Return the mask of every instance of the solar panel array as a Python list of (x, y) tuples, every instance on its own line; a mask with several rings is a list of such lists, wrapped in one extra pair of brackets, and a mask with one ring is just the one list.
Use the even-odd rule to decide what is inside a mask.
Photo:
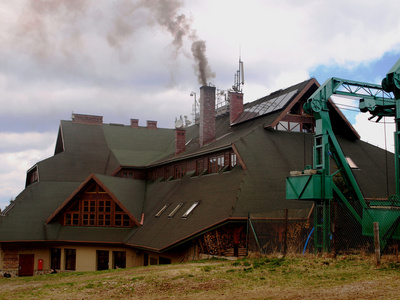
[(252, 105), (251, 107), (245, 108), (243, 112), (235, 122), (236, 123), (244, 122), (245, 121), (282, 109), (292, 98), (296, 94), (298, 90), (297, 89), (278, 96), (271, 99), (267, 99), (259, 103)]

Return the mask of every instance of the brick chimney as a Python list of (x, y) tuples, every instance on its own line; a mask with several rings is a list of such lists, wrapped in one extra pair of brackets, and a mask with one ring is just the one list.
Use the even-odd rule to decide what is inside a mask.
[(147, 120), (147, 128), (150, 129), (157, 129), (157, 121), (155, 121)]
[(200, 143), (200, 147), (215, 140), (215, 92), (216, 88), (208, 86), (202, 86), (200, 89), (200, 122), (199, 127)]
[(178, 155), (186, 151), (186, 138), (185, 133), (186, 135), (186, 130), (182, 129), (175, 129), (175, 155)]
[(130, 120), (131, 122), (131, 128), (138, 128), (139, 126), (139, 120), (137, 119), (132, 119)]
[(229, 92), (230, 106), (230, 124), (233, 124), (236, 119), (243, 113), (243, 93), (237, 92), (231, 92), (233, 91)]
[(73, 113), (71, 118), (73, 123), (89, 124), (94, 125), (99, 125), (103, 124), (103, 116), (99, 116), (82, 114), (77, 114)]

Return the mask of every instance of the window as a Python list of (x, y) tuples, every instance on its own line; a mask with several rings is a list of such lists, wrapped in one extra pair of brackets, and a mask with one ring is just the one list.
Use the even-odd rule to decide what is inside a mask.
[(276, 128), (277, 130), (288, 131), (289, 123), (284, 121), (279, 122), (276, 126)]
[(359, 168), (351, 158), (347, 156), (348, 157), (345, 157), (346, 160), (348, 164), (351, 169), (359, 169)]
[(97, 262), (97, 270), (105, 270), (109, 269), (109, 251), (105, 250), (96, 250)]
[(222, 156), (218, 156), (217, 159), (218, 170), (220, 170), (225, 166), (225, 162), (223, 154)]
[(160, 167), (162, 168), (158, 168), (156, 172), (156, 177), (159, 178), (163, 178), (164, 176), (164, 168)]
[(232, 153), (234, 152), (230, 153), (230, 167), (232, 168), (237, 165), (237, 157), (236, 153)]
[(285, 121), (281, 121), (276, 125), (275, 129), (278, 130), (285, 131), (302, 132), (306, 132), (311, 133), (315, 132), (313, 123), (304, 122), (300, 122), (290, 121), (291, 122)]
[(33, 183), (38, 181), (38, 170), (36, 166), (33, 169), (29, 170), (27, 174), (26, 185), (27, 186)]
[(173, 217), (177, 212), (183, 205), (183, 203), (179, 203), (177, 207), (175, 207), (175, 209), (167, 216), (169, 217)]
[(291, 122), (289, 123), (290, 127), (290, 131), (299, 132), (300, 132), (300, 123), (295, 122)]
[(163, 257), (159, 257), (159, 263), (160, 265), (167, 264), (171, 264), (171, 259)]
[(156, 217), (160, 217), (163, 212), (169, 207), (170, 203), (165, 204), (160, 210), (159, 210), (155, 216)]
[(83, 214), (82, 217), (82, 225), (85, 226), (95, 226), (96, 222), (95, 220), (96, 216), (96, 214)]
[(123, 171), (121, 175), (122, 178), (126, 178), (133, 179), (133, 171)]
[(121, 227), (123, 223), (123, 214), (115, 214), (114, 226), (115, 225), (117, 227)]
[(117, 204), (103, 191), (99, 188), (94, 187), (81, 195), (77, 196), (78, 200), (65, 212), (63, 224), (70, 226), (98, 226), (121, 227), (132, 227), (133, 223), (130, 219), (128, 214), (125, 213), (121, 207)]
[(126, 268), (126, 252), (124, 251), (113, 251), (113, 269)]
[(174, 171), (174, 178), (177, 179), (182, 178), (186, 173), (186, 168), (184, 164), (179, 165), (175, 166)]
[(83, 212), (92, 212), (92, 213), (96, 211), (96, 201), (94, 200), (84, 200), (83, 203)]
[(65, 225), (75, 225), (75, 226), (79, 225), (79, 213), (66, 213), (65, 216)]
[(128, 215), (126, 214), (123, 215), (123, 220), (122, 227), (129, 227), (130, 225), (130, 219)]
[(99, 212), (105, 213), (106, 212), (111, 212), (111, 200), (106, 200), (108, 201), (102, 200), (100, 201), (99, 202)]
[(203, 159), (199, 160), (197, 160), (196, 163), (196, 175), (198, 175), (202, 173), (204, 169), (203, 163)]
[(58, 270), (62, 268), (60, 268), (61, 262), (61, 249), (57, 248), (52, 248), (50, 249), (51, 263), (51, 269)]
[(224, 155), (218, 155), (220, 156), (211, 157), (209, 158), (209, 162), (208, 171), (211, 175), (211, 173), (216, 173), (218, 172), (224, 167), (225, 163), (224, 159)]
[(194, 202), (190, 208), (182, 215), (182, 218), (187, 218), (193, 210), (197, 207), (200, 202)]
[(107, 227), (111, 226), (111, 214), (100, 214), (99, 213), (98, 218), (97, 226), (107, 226)]
[(166, 167), (165, 169), (164, 176), (164, 180), (168, 180), (172, 175), (171, 167)]
[(65, 270), (75, 270), (76, 268), (76, 249), (65, 249)]

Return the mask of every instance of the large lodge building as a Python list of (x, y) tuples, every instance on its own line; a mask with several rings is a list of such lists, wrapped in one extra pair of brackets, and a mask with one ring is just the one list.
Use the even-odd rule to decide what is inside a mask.
[[(198, 258), (202, 254), (229, 256), (238, 256), (246, 253), (248, 215), (258, 213), (273, 219), (285, 209), (289, 209), (291, 221), (307, 222), (312, 215), (313, 203), (285, 199), (285, 179), (291, 170), (301, 170), (306, 165), (312, 165), (312, 148), (315, 123), (313, 117), (304, 113), (302, 105), (320, 85), (315, 79), (311, 79), (243, 105), (243, 93), (233, 91), (229, 92), (229, 103), (221, 113), (215, 109), (215, 87), (203, 86), (200, 90), (200, 118), (194, 125), (172, 129), (158, 128), (156, 121), (147, 121), (147, 127), (139, 126), (139, 120), (132, 119), (130, 125), (104, 124), (101, 116), (74, 114), (71, 121), (61, 121), (53, 156), (38, 163), (27, 171), (26, 187), (0, 215), (0, 273), (23, 276), (45, 273), (52, 271), (85, 271), (182, 262)], [(360, 140), (359, 135), (331, 101), (330, 106), (331, 118), (343, 150), (360, 167), (355, 175), (365, 194), (378, 197), (386, 191), (385, 184), (378, 181), (383, 171), (385, 151)]]

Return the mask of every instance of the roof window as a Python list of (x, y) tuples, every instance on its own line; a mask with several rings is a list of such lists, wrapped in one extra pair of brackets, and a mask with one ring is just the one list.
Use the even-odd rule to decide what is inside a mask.
[(197, 207), (200, 202), (198, 201), (196, 202), (194, 202), (190, 207), (182, 216), (182, 218), (187, 218), (193, 210)]
[(345, 158), (348, 164), (351, 169), (359, 169), (359, 168), (355, 163), (350, 157), (346, 156)]
[(177, 207), (168, 215), (168, 217), (172, 218), (183, 205), (183, 203), (179, 203)]
[(164, 205), (158, 212), (155, 216), (156, 217), (160, 217), (163, 212), (169, 207), (170, 203), (168, 203)]

